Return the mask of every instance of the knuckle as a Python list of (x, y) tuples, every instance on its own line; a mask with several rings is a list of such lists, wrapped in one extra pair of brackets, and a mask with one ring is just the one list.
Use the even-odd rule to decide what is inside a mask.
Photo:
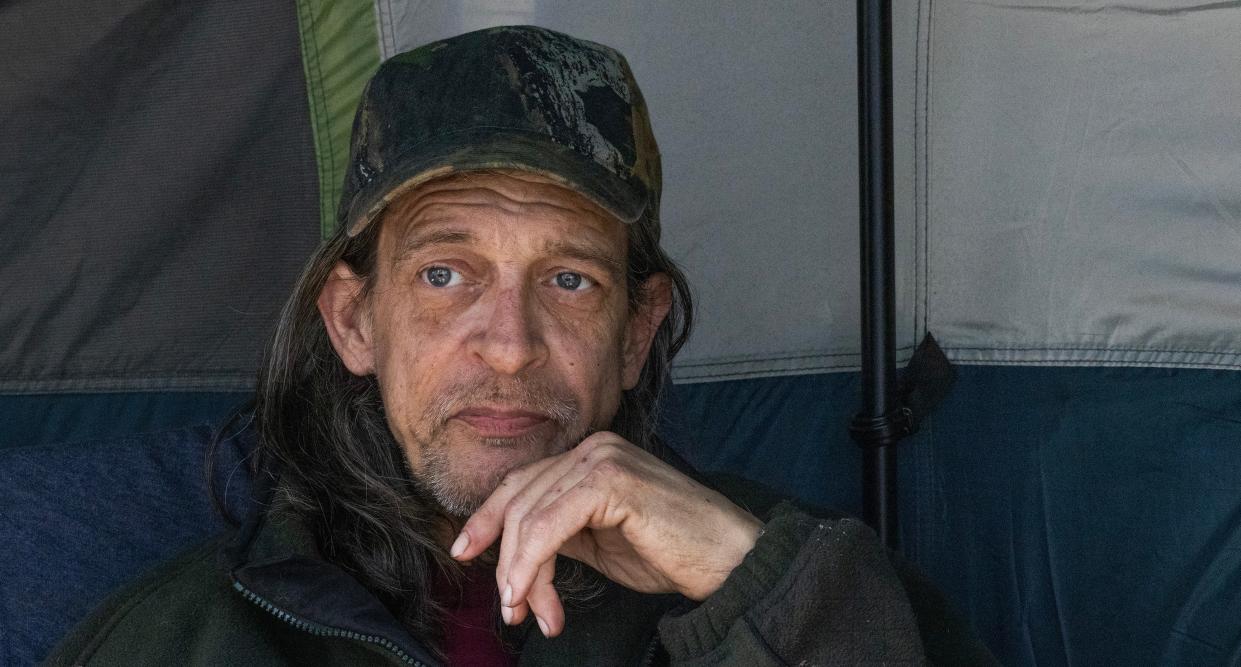
[(549, 512), (543, 511), (539, 511), (527, 515), (520, 521), (520, 527), (523, 536), (528, 536), (533, 540), (539, 540), (544, 538), (551, 533), (554, 526), (554, 518)]
[(516, 497), (509, 500), (505, 505), (503, 514), (506, 524), (517, 523), (523, 521), (526, 510), (524, 499)]
[(595, 468), (588, 473), (579, 484), (576, 495), (580, 498), (584, 497), (590, 498), (615, 481), (615, 477), (606, 470), (598, 468)]
[(511, 487), (515, 485), (521, 485), (532, 473), (536, 462), (532, 462), (517, 467), (510, 470), (504, 475), (501, 482), (501, 486)]
[(600, 433), (597, 432), (592, 434), (585, 439), (576, 447), (576, 451), (583, 456), (590, 456), (601, 442)]
[(596, 464), (613, 459), (619, 455), (622, 451), (615, 441), (605, 438), (601, 438), (591, 442), (589, 447), (583, 451), (581, 462), (588, 464)]
[(594, 475), (602, 479), (614, 479), (624, 476), (626, 470), (624, 466), (614, 458), (608, 458), (600, 459), (595, 465), (593, 472)]
[(588, 444), (594, 446), (608, 441), (613, 438), (617, 437), (616, 434), (610, 431), (597, 431), (590, 434), (583, 442), (584, 446)]

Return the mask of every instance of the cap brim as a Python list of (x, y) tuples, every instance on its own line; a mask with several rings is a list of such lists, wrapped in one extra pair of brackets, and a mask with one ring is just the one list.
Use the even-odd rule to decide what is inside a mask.
[(457, 134), (433, 144), (422, 144), (409, 152), (418, 154), (416, 159), (398, 160), (401, 164), (390, 166), (382, 177), (362, 188), (354, 198), (342, 220), (350, 237), (355, 236), (380, 215), (389, 203), (422, 184), (455, 173), (485, 170), (513, 169), (542, 175), (581, 194), (626, 224), (634, 223), (642, 216), (647, 204), (645, 194), (609, 170), (570, 147), (554, 143), (545, 135), (529, 132), (491, 131), (482, 136), (471, 137)]

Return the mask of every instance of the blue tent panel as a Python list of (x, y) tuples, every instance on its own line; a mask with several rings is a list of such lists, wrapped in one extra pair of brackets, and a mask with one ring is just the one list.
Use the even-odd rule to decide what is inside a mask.
[[(1241, 652), (1241, 375), (1228, 370), (961, 366), (958, 385), (919, 433), (901, 446), (902, 534), (904, 549), (948, 594), (1005, 664), (1236, 664)], [(90, 443), (0, 448), (0, 542), (13, 546), (0, 567), (4, 627), (0, 658), (19, 665), (44, 654), (62, 633), (114, 587), (223, 527), (206, 498), (202, 456), (209, 429), (200, 428)], [(856, 405), (857, 375), (831, 374), (676, 386), (669, 397), (665, 431), (675, 446), (701, 468), (739, 473), (814, 503), (857, 512), (860, 456), (844, 430)], [(236, 448), (226, 448), (220, 475), (240, 481)], [(229, 495), (245, 496), (236, 482)]]

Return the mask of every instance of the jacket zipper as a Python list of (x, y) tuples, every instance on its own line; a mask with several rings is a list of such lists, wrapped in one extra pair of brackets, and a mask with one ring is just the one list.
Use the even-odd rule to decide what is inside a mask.
[(647, 647), (644, 657), (641, 663), (642, 667), (651, 667), (654, 663), (654, 658), (660, 643), (658, 631), (656, 631)]
[(418, 667), (429, 667), (423, 663), (415, 659), (390, 640), (381, 636), (369, 635), (318, 624), (302, 619), (280, 608), (247, 588), (235, 579), (233, 587), (248, 600), (287, 624), (302, 631), (318, 636), (350, 639), (379, 645), (395, 655), (406, 664)]

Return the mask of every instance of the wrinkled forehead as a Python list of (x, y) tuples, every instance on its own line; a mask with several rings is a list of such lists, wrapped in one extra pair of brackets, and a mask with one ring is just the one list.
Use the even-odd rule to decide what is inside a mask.
[(625, 224), (583, 195), (564, 185), (538, 174), (513, 170), (491, 170), (476, 172), (454, 173), (423, 184), (391, 202), (384, 212), (381, 221), (384, 236), (396, 241), (421, 226), (465, 220), (475, 211), (489, 211), (495, 215), (503, 215), (519, 222), (524, 218), (535, 218), (560, 224), (575, 235), (616, 241), (625, 239)]

